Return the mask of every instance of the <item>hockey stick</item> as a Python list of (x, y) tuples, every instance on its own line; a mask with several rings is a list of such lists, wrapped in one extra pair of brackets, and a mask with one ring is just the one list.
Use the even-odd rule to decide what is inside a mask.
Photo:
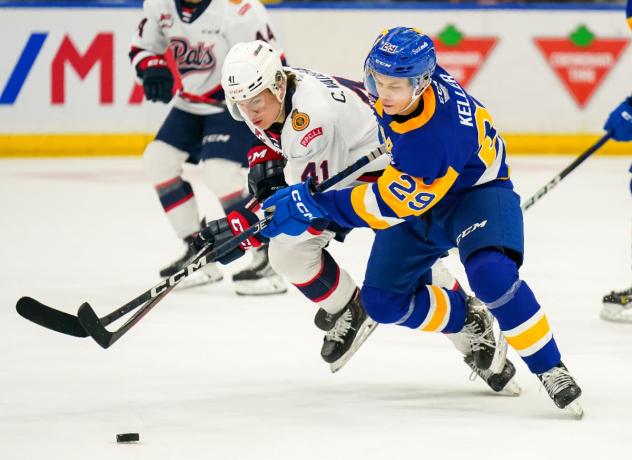
[[(107, 348), (142, 318), (146, 313), (181, 281), (207, 264), (235, 249), (242, 242), (256, 234), (269, 223), (271, 217), (267, 217), (237, 236), (214, 249), (204, 248), (199, 252), (185, 268), (146, 291), (131, 301), (101, 318), (98, 318), (88, 303), (82, 304), (79, 310), (83, 312), (84, 323), (88, 324), (93, 336), (102, 347)], [(88, 337), (88, 333), (77, 316), (72, 315), (43, 304), (30, 297), (23, 297), (17, 302), (16, 309), (21, 316), (43, 327), (68, 335), (79, 337)], [(317, 192), (324, 191), (348, 177), (385, 153), (384, 146), (380, 146), (351, 165), (322, 183), (315, 188)], [(112, 332), (105, 330), (106, 326), (141, 306), (144, 307), (116, 331)]]
[(578, 157), (562, 171), (552, 179), (543, 187), (537, 191), (534, 195), (522, 204), (522, 211), (524, 212), (539, 200), (543, 196), (556, 186), (556, 185), (589, 157), (603, 146), (612, 136), (612, 132), (610, 130)]

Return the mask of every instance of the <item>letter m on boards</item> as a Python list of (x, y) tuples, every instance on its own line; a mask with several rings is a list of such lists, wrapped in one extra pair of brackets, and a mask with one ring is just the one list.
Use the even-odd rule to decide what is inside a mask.
[[(99, 33), (94, 38), (84, 53), (79, 52), (73, 41), (66, 35), (63, 39), (51, 63), (50, 71), (51, 87), (51, 104), (65, 104), (65, 81), (67, 66), (72, 67), (82, 81), (98, 63), (100, 70), (99, 95), (101, 104), (113, 104), (113, 54), (114, 42), (112, 33)], [(29, 37), (8, 80), (0, 94), (0, 105), (10, 105), (15, 103), (48, 37), (48, 32), (34, 32)]]

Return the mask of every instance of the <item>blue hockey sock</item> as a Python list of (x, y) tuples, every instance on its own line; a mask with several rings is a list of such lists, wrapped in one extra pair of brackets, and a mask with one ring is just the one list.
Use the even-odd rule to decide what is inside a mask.
[(460, 331), (464, 324), (467, 310), (465, 298), (457, 292), (438, 287), (433, 285), (423, 286), (414, 294), (395, 293), (365, 285), (362, 289), (362, 302), (367, 312), (371, 318), (380, 323), (391, 323), (425, 331), (452, 333)]
[(466, 261), (465, 266), (470, 285), (479, 299), (485, 303), (497, 320), (508, 342), (519, 354), (533, 373), (541, 373), (560, 363), (561, 357), (546, 317), (529, 286), (524, 281), (519, 279), (518, 269), (514, 261), (500, 251), (488, 249), (477, 252)]

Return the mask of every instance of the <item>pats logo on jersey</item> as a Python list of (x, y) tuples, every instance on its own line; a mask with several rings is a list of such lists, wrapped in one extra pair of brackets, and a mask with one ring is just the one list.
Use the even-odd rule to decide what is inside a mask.
[(188, 73), (193, 72), (203, 72), (212, 71), (216, 66), (216, 58), (213, 52), (213, 44), (207, 45), (203, 42), (199, 42), (196, 46), (192, 46), (186, 37), (173, 37), (171, 40), (171, 46), (176, 64), (180, 74), (183, 76)]
[(486, 61), (491, 51), (498, 40), (493, 37), (465, 37), (454, 25), (449, 24), (432, 40), (434, 41), (438, 64), (446, 69), (459, 83), (465, 89)]
[(547, 61), (580, 108), (584, 107), (610, 71), (616, 64), (629, 42), (628, 38), (608, 38), (604, 39), (596, 38), (592, 32), (585, 26), (581, 25), (567, 38), (535, 38), (535, 42)]
[(310, 121), (310, 117), (306, 113), (300, 112), (299, 113), (297, 109), (293, 109), (291, 117), (293, 129), (297, 131), (301, 131), (305, 129), (309, 126)]

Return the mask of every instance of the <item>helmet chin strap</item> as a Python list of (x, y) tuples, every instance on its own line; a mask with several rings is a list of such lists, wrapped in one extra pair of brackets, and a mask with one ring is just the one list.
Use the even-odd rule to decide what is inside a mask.
[(411, 100), (407, 106), (399, 112), (404, 112), (411, 108), (412, 105), (420, 98), (423, 91), (422, 92), (416, 96), (411, 97)]
[(287, 88), (287, 84), (285, 84), (284, 87), (281, 87), (278, 93), (279, 94), (275, 94), (276, 98), (280, 104), (279, 109), (275, 118), (275, 121), (279, 119), (283, 113), (284, 109), (284, 101), (286, 93)]
[(428, 82), (424, 88), (418, 91), (418, 94), (416, 95), (411, 96), (411, 100), (409, 104), (403, 109), (399, 113), (404, 112), (411, 108), (414, 103), (420, 98), (425, 90), (430, 86), (430, 82)]

